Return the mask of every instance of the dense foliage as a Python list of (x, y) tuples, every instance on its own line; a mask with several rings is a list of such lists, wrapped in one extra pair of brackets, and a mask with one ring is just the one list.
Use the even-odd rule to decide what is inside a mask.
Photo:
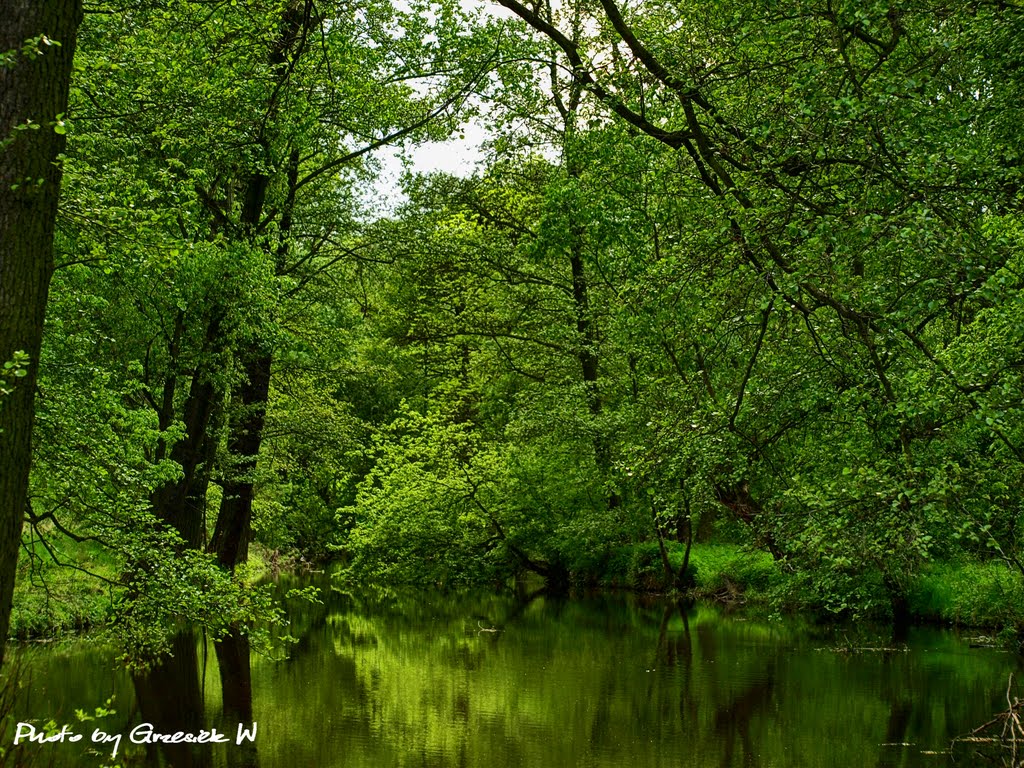
[[(118, 624), (129, 638), (198, 620), (224, 632), (259, 613), (231, 575), (256, 539), (267, 553), (347, 560), (350, 578), (441, 584), (506, 580), (533, 571), (553, 585), (596, 583), (686, 589), (701, 585), (699, 547), (722, 541), (748, 550), (753, 579), (777, 598), (829, 611), (904, 614), (936, 563), (1002, 564), (1014, 595), (1024, 571), (1018, 532), (1024, 494), (1024, 238), (1022, 168), (1024, 13), (1013, 4), (881, 2), (550, 4), (499, 0), (510, 13), (466, 16), (458, 4), (273, 0), (235, 4), (172, 0), (85, 14), (76, 54), (54, 275), (40, 367), (23, 586), (61, 562), (88, 562), (110, 582)], [(375, 148), (446, 138), (474, 114), (490, 128), (485, 159), (471, 177), (406, 174), (404, 203), (384, 215), (368, 210)]]

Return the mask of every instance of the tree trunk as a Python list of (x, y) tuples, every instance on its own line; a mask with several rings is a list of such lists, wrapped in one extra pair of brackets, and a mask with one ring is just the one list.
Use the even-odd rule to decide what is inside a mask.
[(204, 364), (200, 364), (194, 371), (183, 414), (186, 435), (172, 447), (170, 458), (182, 466), (182, 476), (154, 490), (151, 500), (156, 516), (179, 533), (188, 548), (200, 549), (204, 542), (205, 500), (210, 468), (216, 443), (216, 414), (224, 392), (215, 382), (215, 366), (210, 359), (222, 345), (219, 319), (215, 318), (208, 324), (203, 352)]
[(215, 530), (208, 549), (215, 552), (221, 565), (230, 569), (247, 559), (251, 525), (253, 494), (253, 475), (262, 441), (271, 372), (272, 360), (270, 354), (257, 354), (245, 364), (246, 377), (238, 394), (240, 410), (232, 420), (228, 443), (229, 453), (234, 463), (231, 469), (231, 475), (223, 484), (223, 493)]
[(0, 664), (8, 630), (22, 521), (27, 502), (35, 389), (48, 289), (54, 267), (53, 241), (62, 170), (58, 157), (64, 150), (65, 139), (59, 118), (67, 109), (70, 76), (77, 29), (82, 17), (81, 0), (0, 0), (0, 54), (15, 52), (17, 58), (10, 67), (0, 67), (0, 365), (13, 359), (17, 351), (28, 355), (22, 378), (0, 373), (7, 394), (0, 394)]
[[(229, 422), (228, 450), (232, 465), (223, 486), (223, 493), (214, 533), (208, 549), (216, 554), (221, 565), (233, 570), (236, 565), (247, 560), (250, 535), (254, 492), (252, 473), (255, 469), (261, 444), (269, 391), (273, 354), (263, 349), (263, 342), (255, 339), (239, 352), (244, 361), (246, 378), (236, 399), (241, 409)], [(269, 63), (279, 71), (278, 89), (285, 84), (290, 72), (280, 69), (301, 42), (312, 25), (312, 3), (296, 1), (285, 8), (279, 36), (270, 49)], [(239, 220), (239, 230), (253, 248), (268, 246), (257, 242), (255, 235), (263, 215), (271, 178), (264, 173), (254, 173), (245, 181), (245, 197)], [(289, 154), (286, 170), (287, 191), (279, 224), (279, 245), (275, 254), (276, 274), (282, 274), (287, 259), (298, 180), (300, 153), (294, 148)], [(265, 155), (270, 156), (270, 141), (264, 134), (257, 140)], [(276, 95), (267, 107), (267, 124), (277, 111)]]
[[(592, 318), (588, 282), (583, 257), (583, 232), (574, 227), (570, 252), (570, 265), (573, 283), (573, 298), (579, 349), (578, 354), (586, 395), (588, 408), (595, 421), (593, 442), (596, 464), (603, 480), (609, 476), (612, 463), (612, 453), (608, 437), (597, 422), (602, 410), (602, 401), (599, 388), (599, 373), (598, 334)], [(622, 503), (617, 493), (611, 492), (606, 500), (610, 509), (616, 508)]]
[(716, 483), (715, 488), (716, 496), (721, 505), (729, 509), (733, 514), (734, 518), (748, 525), (755, 533), (757, 546), (766, 548), (776, 561), (784, 558), (784, 553), (776, 543), (772, 532), (759, 525), (763, 509), (750, 493), (749, 484), (745, 481), (740, 482)]

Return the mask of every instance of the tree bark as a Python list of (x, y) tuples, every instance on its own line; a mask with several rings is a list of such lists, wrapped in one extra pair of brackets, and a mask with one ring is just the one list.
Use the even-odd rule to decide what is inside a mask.
[(223, 484), (223, 493), (215, 530), (208, 549), (215, 553), (221, 565), (230, 569), (247, 560), (251, 525), (254, 490), (252, 473), (255, 469), (262, 440), (269, 389), (272, 361), (271, 354), (254, 353), (245, 364), (246, 378), (237, 394), (240, 410), (232, 420), (228, 441), (229, 453), (234, 462), (229, 477)]
[[(598, 329), (592, 315), (589, 284), (584, 258), (586, 231), (574, 214), (570, 211), (569, 240), (568, 253), (572, 279), (572, 292), (578, 347), (577, 355), (582, 375), (588, 409), (594, 421), (595, 432), (593, 442), (596, 466), (603, 480), (608, 477), (612, 463), (610, 442), (598, 422), (603, 406), (599, 385), (600, 369), (599, 347), (600, 343)], [(552, 88), (556, 95), (556, 105), (563, 119), (562, 158), (567, 175), (577, 182), (582, 178), (582, 171), (575, 148), (577, 111), (583, 94), (582, 85), (577, 79), (572, 82), (564, 99), (558, 93), (557, 81), (552, 79)], [(617, 493), (611, 492), (608, 497), (608, 508), (619, 507), (620, 501)], [(574, 22), (574, 30), (579, 21), (578, 17)]]
[(0, 396), (0, 664), (8, 630), (22, 520), (27, 501), (35, 388), (48, 290), (54, 267), (53, 242), (62, 171), (59, 159), (66, 143), (60, 118), (67, 108), (70, 79), (77, 29), (82, 17), (82, 0), (0, 0), (0, 54), (15, 53), (14, 63), (0, 69), (0, 364), (12, 360), (17, 351), (28, 355), (23, 378), (0, 374), (10, 393)]

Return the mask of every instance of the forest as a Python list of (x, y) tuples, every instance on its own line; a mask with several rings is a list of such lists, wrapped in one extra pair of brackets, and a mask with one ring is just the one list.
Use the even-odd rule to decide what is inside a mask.
[[(493, 585), (537, 577), (553, 590), (616, 587), (742, 599), (820, 615), (990, 623), (1018, 642), (1024, 632), (1024, 172), (1024, 7), (999, 0), (741, 0), (731, 4), (674, 0), (500, 0), (490, 5), (437, 0), (0, 0), (0, 87), (0, 637), (104, 626), (135, 659), (163, 651), (180, 625), (257, 633), (278, 611), (258, 582), (270, 570), (337, 561), (350, 584)], [(380, 151), (433, 145), (458, 154), (467, 125), (486, 129), (481, 160), (471, 174), (404, 172), (400, 202), (380, 203)]]

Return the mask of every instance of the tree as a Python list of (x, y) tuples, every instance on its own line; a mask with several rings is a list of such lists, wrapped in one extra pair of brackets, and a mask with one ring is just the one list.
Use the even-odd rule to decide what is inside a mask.
[[(33, 475), (31, 523), (41, 551), (49, 541), (104, 548), (106, 575), (127, 588), (118, 614), (123, 620), (131, 610), (158, 631), (177, 616), (217, 622), (198, 605), (204, 590), (215, 605), (223, 578), (210, 576), (207, 566), (219, 561), (222, 576), (246, 558), (257, 468), (275, 358), (299, 344), (289, 324), (309, 295), (350, 259), (358, 202), (352, 189), (369, 177), (368, 158), (376, 148), (403, 140), (445, 135), (490, 66), (497, 45), (489, 36), (462, 35), (458, 7), (406, 9), (386, 1), (350, 6), (301, 0), (230, 5), (172, 0), (164, 5), (124, 3), (125, 13), (88, 14), (81, 30), (65, 181), (66, 203), (58, 234), (57, 300), (48, 322), (40, 389), (41, 461)], [(159, 594), (176, 579), (198, 602), (156, 613)], [(87, 404), (75, 397), (76, 389), (92, 392)], [(318, 530), (303, 540), (328, 539)]]
[[(378, 24), (398, 26), (402, 33), (368, 54), (362, 78), (401, 62), (401, 81), (412, 79), (428, 80), (436, 70), (447, 69), (440, 88), (423, 99), (412, 99), (403, 86), (390, 88), (395, 101), (386, 108), (362, 109), (360, 100), (348, 101), (333, 93), (319, 109), (319, 124), (307, 135), (298, 132), (289, 136), (279, 123), (299, 120), (295, 114), (286, 117), (274, 99), (291, 100), (291, 110), (314, 101), (311, 90), (318, 87), (309, 74), (322, 67), (330, 70), (330, 47), (318, 52), (306, 40), (317, 25), (325, 25), (324, 41), (332, 45), (338, 36), (352, 33), (336, 20), (317, 18), (309, 1), (295, 5), (285, 16), (278, 41), (271, 47), (271, 69), (278, 79), (256, 142), (267, 161), (242, 184), (244, 202), (232, 229), (253, 248), (265, 249), (272, 260), (275, 278), (297, 280), (289, 299), (320, 273), (349, 256), (342, 216), (331, 222), (320, 217), (308, 198), (334, 186), (341, 171), (375, 149), (435, 127), (447, 113), (457, 112), (490, 64), (492, 52), (485, 49), (479, 62), (479, 51), (423, 44), (405, 31), (423, 23), (415, 14), (404, 14), (387, 2), (363, 11)], [(222, 498), (210, 547), (224, 566), (232, 568), (246, 559), (253, 512), (254, 474), (263, 439), (275, 349), (269, 328), (257, 329), (237, 352), (242, 374), (233, 391), (233, 410), (229, 423), (228, 450), (231, 466), (226, 467)], [(331, 135), (331, 125), (343, 122), (349, 125), (363, 123), (355, 149), (327, 158), (315, 156), (300, 159), (319, 134)], [(268, 188), (276, 183), (281, 200), (276, 211), (265, 212)], [(433, 26), (435, 36), (451, 38), (440, 21)], [(261, 234), (271, 222), (276, 225), (276, 238)], [(282, 159), (276, 166), (268, 160), (275, 155)]]
[[(367, 574), (460, 581), (532, 570), (558, 581), (599, 568), (627, 545), (661, 560), (666, 585), (689, 586), (685, 550), (718, 533), (764, 548), (801, 575), (820, 608), (902, 604), (908, 582), (929, 557), (987, 549), (1024, 572), (1018, 537), (1024, 477), (1024, 227), (1021, 222), (1020, 10), (1002, 3), (936, 8), (920, 3), (802, 1), (784, 9), (752, 0), (729, 4), (603, 0), (593, 4), (499, 1), (520, 17), (470, 29), (456, 3), (266, 1), (230, 4), (182, 0), (125, 4), (129, 12), (89, 15), (80, 33), (54, 283), (38, 383), (33, 531), (76, 534), (124, 544), (126, 578), (145, 606), (140, 572), (166, 554), (175, 564), (155, 594), (210, 567), (228, 584), (254, 529), (271, 543), (323, 556), (345, 541)], [(410, 177), (409, 203), (392, 218), (369, 221), (355, 191), (370, 179), (372, 150), (391, 142), (448, 136), (472, 93), (495, 128), (488, 165), (471, 178)], [(35, 374), (30, 344), (4, 351), (10, 374)], [(42, 124), (14, 132), (12, 141), (48, 133)]]
[(0, 249), (0, 362), (23, 363), (23, 367), (6, 369), (15, 373), (0, 404), (0, 663), (8, 628), (20, 535), (26, 506), (32, 442), (33, 406), (48, 289), (53, 271), (53, 242), (62, 171), (61, 155), (65, 145), (63, 117), (66, 111), (77, 29), (82, 17), (82, 0), (5, 0), (0, 3), (0, 18), (5, 19), (0, 34)]
[[(562, 69), (570, 71), (599, 106), (634, 131), (675, 150), (688, 176), (703, 189), (696, 206), (714, 213), (711, 225), (721, 233), (721, 262), (738, 256), (748, 298), (729, 303), (748, 343), (721, 345), (736, 362), (699, 369), (727, 397), (707, 428), (734, 436), (733, 459), (717, 482), (721, 501), (748, 516), (767, 507), (755, 500), (773, 495), (779, 505), (771, 523), (784, 551), (816, 568), (837, 568), (851, 575), (877, 569), (896, 602), (917, 562), (926, 555), (942, 501), (935, 481), (943, 460), (934, 450), (936, 425), (984, 420), (985, 443), (997, 446), (1000, 465), (1020, 463), (1021, 450), (1004, 403), (985, 413), (994, 388), (1017, 390), (1018, 344), (1001, 342), (982, 385), (964, 370), (962, 352), (984, 317), (993, 332), (1013, 312), (1014, 298), (1000, 293), (991, 312), (993, 291), (1008, 283), (1018, 290), (1015, 211), (1019, 213), (1019, 135), (1007, 130), (1006, 114), (1018, 86), (1004, 74), (1020, 31), (1020, 11), (1012, 6), (946, 7), (938, 24), (934, 8), (917, 5), (802, 3), (790, 13), (753, 3), (716, 7), (676, 3), (667, 17), (639, 4), (600, 0), (581, 38), (565, 17), (539, 5), (499, 0), (554, 46)], [(953, 391), (954, 408), (944, 408), (924, 385), (943, 380)], [(789, 394), (800, 356), (815, 360), (794, 398)], [(788, 404), (779, 414), (766, 413), (763, 394), (775, 390)], [(821, 436), (793, 450), (787, 435)], [(729, 292), (711, 290), (704, 301), (726, 300)], [(722, 288), (742, 284), (731, 277)]]
[[(733, 527), (804, 575), (820, 607), (838, 610), (872, 605), (904, 610), (907, 586), (922, 563), (962, 538), (988, 545), (1014, 567), (1020, 500), (1011, 490), (1023, 469), (1019, 401), (1024, 344), (1020, 336), (1020, 132), (1014, 127), (1020, 13), (1013, 6), (947, 7), (940, 24), (929, 7), (916, 5), (804, 3), (782, 11), (753, 2), (718, 8), (684, 2), (656, 8), (632, 2), (573, 7), (499, 0), (538, 32), (539, 46), (521, 53), (535, 71), (502, 84), (494, 164), (476, 180), (405, 212), (395, 231), (454, 214), (507, 238), (492, 269), (472, 227), (431, 244), (430, 267), (391, 279), (409, 292), (392, 303), (409, 321), (391, 341), (422, 350), (423, 373), (449, 369), (449, 388), (437, 387), (415, 408), (434, 420), (417, 438), (445, 435), (442, 402), (464, 360), (475, 412), (504, 416), (498, 430), (476, 434), (475, 454), (506, 459), (529, 446), (529, 433), (497, 437), (512, 424), (545, 425), (548, 440), (566, 428), (573, 398), (565, 353), (574, 349), (589, 400), (595, 452), (633, 521), (645, 509), (659, 539), (712, 535), (716, 513), (731, 510)], [(363, 486), (363, 509), (380, 525), (406, 512), (377, 502), (401, 500), (400, 489), (440, 488), (436, 477), (420, 485), (394, 450), (378, 468), (393, 473), (386, 493), (373, 478)], [(562, 531), (582, 534), (586, 517), (607, 534), (616, 523), (580, 506)], [(508, 488), (494, 483), (489, 510), (510, 508)], [(529, 176), (538, 148), (562, 159)], [(553, 255), (562, 253), (572, 270), (569, 293)], [(550, 476), (561, 454), (548, 449), (538, 463)], [(575, 328), (573, 340), (557, 333), (567, 318)], [(385, 538), (379, 549), (390, 557), (399, 547)], [(541, 284), (564, 292), (553, 303)], [(413, 233), (411, 251), (431, 240)]]

